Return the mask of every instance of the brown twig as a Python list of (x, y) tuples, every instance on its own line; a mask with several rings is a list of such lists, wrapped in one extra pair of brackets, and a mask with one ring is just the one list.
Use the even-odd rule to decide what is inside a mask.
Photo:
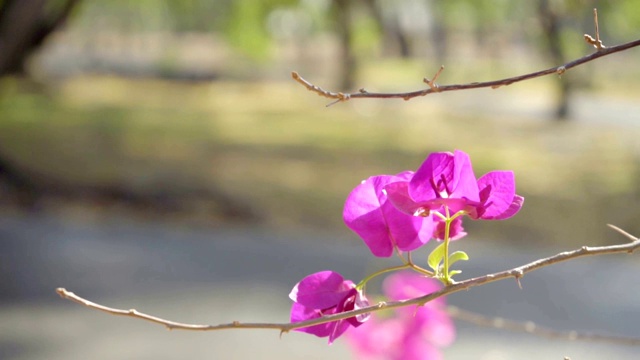
[(368, 307), (305, 321), (293, 323), (243, 323), (236, 321), (227, 324), (211, 325), (188, 324), (171, 321), (139, 312), (133, 309), (126, 310), (111, 308), (92, 302), (62, 288), (55, 289), (61, 297), (93, 309), (115, 315), (132, 317), (163, 325), (170, 330), (175, 329), (184, 330), (207, 331), (229, 329), (276, 329), (283, 333), (296, 329), (349, 318), (358, 315), (388, 309), (398, 308), (413, 305), (422, 305), (437, 298), (473, 287), (508, 278), (514, 278), (518, 281), (526, 273), (557, 263), (581, 257), (616, 253), (631, 253), (640, 247), (640, 239), (639, 239), (612, 225), (609, 226), (632, 240), (626, 244), (595, 247), (584, 247), (571, 251), (564, 252), (545, 258), (508, 270), (466, 280), (452, 284), (436, 292), (419, 297), (402, 301), (382, 302)]
[(444, 309), (449, 315), (458, 320), (463, 321), (479, 326), (525, 333), (553, 340), (583, 341), (609, 343), (613, 344), (633, 346), (640, 346), (640, 338), (636, 338), (621, 336), (579, 332), (577, 331), (559, 331), (538, 325), (531, 321), (523, 322), (519, 322), (506, 319), (499, 317), (489, 317), (469, 311), (453, 306), (449, 306)]
[(599, 51), (600, 51), (605, 48), (600, 38), (599, 29), (598, 18), (597, 9), (594, 8), (593, 12), (594, 14), (595, 35), (595, 39), (589, 35), (585, 33), (584, 37), (587, 42), (588, 43), (592, 45)]
[[(552, 74), (563, 75), (567, 70), (599, 58), (635, 47), (640, 46), (640, 39), (619, 45), (610, 47), (605, 47), (602, 43), (599, 37), (599, 31), (596, 26), (596, 40), (589, 35), (584, 35), (586, 41), (597, 48), (596, 52), (578, 59), (569, 62), (563, 65), (527, 74), (498, 80), (483, 82), (474, 82), (465, 84), (439, 85), (434, 82), (441, 69), (432, 80), (425, 80), (430, 88), (415, 91), (400, 93), (379, 93), (371, 92), (361, 89), (355, 93), (331, 92), (311, 83), (302, 77), (295, 70), (291, 74), (293, 79), (311, 91), (316, 93), (321, 96), (336, 100), (331, 105), (338, 102), (343, 102), (351, 99), (372, 98), (380, 98), (385, 99), (394, 98), (398, 98), (406, 100), (431, 94), (452, 91), (485, 88), (490, 88), (494, 89), (515, 83)], [(597, 23), (597, 11), (596, 13), (596, 25)]]

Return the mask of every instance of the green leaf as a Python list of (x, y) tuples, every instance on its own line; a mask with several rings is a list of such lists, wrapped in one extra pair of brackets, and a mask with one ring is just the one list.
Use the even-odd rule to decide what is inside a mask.
[(429, 254), (428, 259), (428, 264), (437, 274), (439, 266), (439, 265), (443, 260), (445, 255), (444, 252), (444, 242), (443, 242), (438, 246)]
[(469, 260), (469, 258), (467, 254), (465, 252), (461, 251), (456, 251), (449, 256), (449, 264), (450, 266), (456, 262), (461, 260), (465, 260), (463, 261)]
[(462, 271), (460, 270), (453, 270), (449, 272), (449, 278), (451, 278), (455, 275), (462, 273)]

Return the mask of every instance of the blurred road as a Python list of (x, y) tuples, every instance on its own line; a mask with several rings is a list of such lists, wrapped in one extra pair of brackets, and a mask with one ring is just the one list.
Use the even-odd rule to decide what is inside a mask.
[[(382, 262), (372, 259), (365, 247), (355, 241), (331, 238), (326, 235), (268, 233), (260, 229), (192, 229), (150, 222), (137, 223), (121, 218), (97, 221), (71, 221), (49, 217), (11, 215), (0, 218), (0, 359), (331, 359), (350, 358), (348, 348), (340, 341), (328, 347), (325, 340), (298, 333), (279, 335), (276, 331), (242, 330), (202, 333), (163, 330), (160, 326), (137, 320), (106, 315), (60, 299), (54, 292), (55, 287), (64, 287), (82, 296), (111, 307), (132, 308), (176, 321), (213, 324), (233, 321), (256, 322), (287, 322), (290, 302), (287, 296), (293, 284), (309, 273), (331, 268), (356, 281)], [(555, 265), (527, 275), (522, 279), (523, 291), (512, 281), (503, 281), (452, 295), (448, 300), (451, 304), (488, 315), (534, 322), (561, 330), (578, 330), (640, 337), (640, 293), (639, 289), (640, 254), (591, 258)], [(562, 359), (567, 356), (574, 360), (601, 359), (637, 359), (640, 348), (542, 339), (458, 323), (458, 340), (445, 353), (447, 359)], [(464, 248), (472, 258), (461, 266), (464, 278), (510, 268), (569, 248), (558, 244), (558, 249), (508, 249), (481, 242), (471, 236), (454, 245), (455, 249)], [(611, 239), (622, 242), (624, 238), (612, 232)]]

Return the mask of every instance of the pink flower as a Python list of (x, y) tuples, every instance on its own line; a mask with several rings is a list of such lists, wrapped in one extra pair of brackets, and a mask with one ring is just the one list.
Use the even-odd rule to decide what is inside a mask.
[(432, 236), (434, 229), (434, 223), (431, 218), (408, 216), (394, 207), (385, 194), (384, 188), (390, 184), (409, 181), (414, 174), (407, 171), (394, 176), (390, 175), (373, 176), (365, 180), (352, 191), (346, 200), (343, 213), (343, 218), (346, 225), (361, 237), (369, 248), (373, 255), (380, 257), (388, 257), (392, 255), (395, 248), (402, 251), (409, 251), (414, 250), (428, 242)]
[[(368, 300), (356, 288), (352, 281), (344, 279), (339, 273), (331, 271), (322, 271), (307, 276), (294, 286), (289, 296), (294, 302), (291, 311), (291, 322), (298, 322), (317, 318), (327, 315), (349, 311), (368, 306)], [(329, 345), (351, 326), (358, 327), (370, 317), (366, 314), (342, 320), (296, 329), (296, 331), (306, 332), (321, 337), (329, 337)]]
[(464, 212), (473, 219), (499, 220), (508, 218), (516, 214), (523, 204), (524, 198), (515, 194), (515, 178), (512, 171), (493, 171), (488, 173), (476, 180), (469, 157), (466, 153), (456, 149), (454, 154), (448, 152), (434, 153), (430, 154), (411, 179), (400, 182), (389, 183), (385, 188), (388, 198), (400, 211), (416, 216), (427, 216), (434, 211), (442, 212), (445, 206), (452, 215), (460, 211)]
[[(347, 339), (358, 359), (369, 360), (378, 359), (401, 360), (435, 360), (442, 359), (442, 355), (439, 349), (449, 345), (454, 341), (455, 335), (454, 325), (448, 314), (441, 309), (445, 306), (444, 298), (439, 298), (419, 308), (408, 307), (396, 309), (393, 317), (384, 318), (375, 315), (364, 325), (347, 333)], [(439, 289), (439, 283), (433, 280), (412, 272), (401, 272), (390, 276), (384, 281), (383, 288), (385, 293), (391, 300), (403, 300), (429, 294)]]

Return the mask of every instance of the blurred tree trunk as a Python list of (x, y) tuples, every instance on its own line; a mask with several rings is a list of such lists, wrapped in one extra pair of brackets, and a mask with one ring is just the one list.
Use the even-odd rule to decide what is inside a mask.
[(63, 24), (80, 0), (74, 0), (58, 1), (54, 7), (49, 0), (5, 0), (0, 2), (0, 76), (8, 74), (24, 74), (26, 61), (31, 54), (43, 43), (46, 38)]
[(352, 0), (333, 0), (333, 18), (335, 19), (340, 43), (340, 82), (339, 86), (341, 90), (345, 91), (353, 88), (355, 83), (356, 63), (355, 55), (352, 48), (352, 33), (353, 31), (351, 18)]
[(401, 58), (408, 58), (412, 56), (409, 37), (401, 27), (399, 22), (398, 15), (394, 16), (390, 22), (385, 21), (383, 15), (383, 10), (375, 0), (365, 0), (364, 3), (373, 17), (377, 25), (380, 32), (383, 36), (383, 48), (392, 50), (385, 53), (393, 54), (398, 53)]
[[(5, 0), (0, 2), (0, 77), (11, 74), (18, 75), (25, 75), (27, 58), (44, 42), (45, 38), (63, 24), (72, 10), (77, 4), (79, 0), (71, 0), (59, 2), (56, 7), (52, 6), (45, 0)], [(18, 202), (29, 207), (33, 206), (38, 196), (38, 192), (30, 177), (26, 175), (5, 156), (0, 153), (0, 178), (18, 194)]]
[[(545, 41), (548, 53), (554, 65), (560, 65), (566, 63), (566, 56), (563, 51), (561, 40), (561, 15), (556, 12), (548, 0), (540, 0), (538, 8), (539, 16), (545, 38)], [(567, 120), (569, 112), (569, 98), (574, 87), (572, 82), (567, 76), (559, 82), (560, 86), (560, 91), (558, 99), (558, 103), (555, 112), (555, 118), (558, 120)]]

